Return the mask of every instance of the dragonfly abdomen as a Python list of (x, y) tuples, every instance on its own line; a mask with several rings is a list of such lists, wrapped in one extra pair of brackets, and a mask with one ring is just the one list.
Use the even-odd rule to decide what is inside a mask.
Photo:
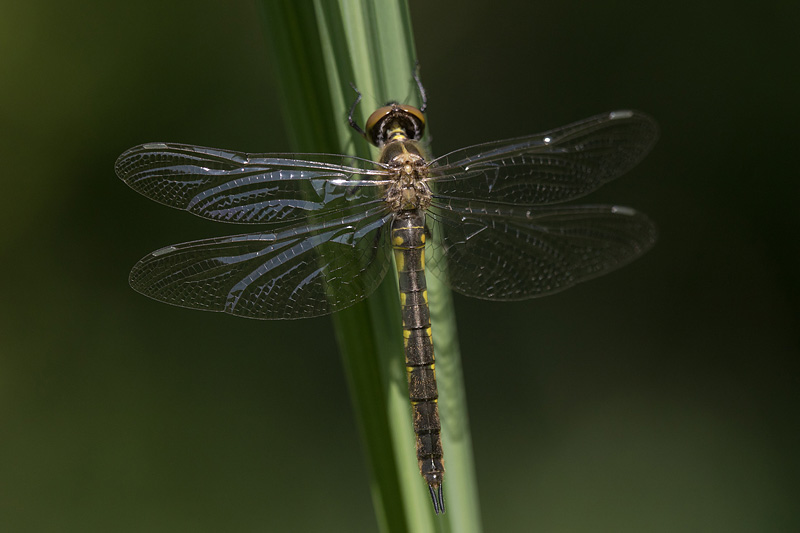
[(444, 508), (441, 487), (444, 472), (442, 447), (440, 435), (441, 427), (438, 411), (438, 394), (435, 375), (434, 355), (425, 274), (425, 241), (424, 214), (417, 209), (398, 213), (392, 225), (392, 241), (398, 274), (402, 311), (404, 343), (409, 395), (412, 404), (414, 432), (416, 436), (417, 454), (421, 474), (429, 485), (436, 512), (443, 512)]

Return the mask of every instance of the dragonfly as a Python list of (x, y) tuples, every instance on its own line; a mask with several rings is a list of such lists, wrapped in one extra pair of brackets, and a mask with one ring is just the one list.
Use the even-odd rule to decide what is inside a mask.
[(148, 143), (126, 150), (115, 163), (116, 174), (130, 187), (152, 200), (218, 222), (261, 225), (258, 231), (167, 246), (145, 256), (133, 267), (128, 281), (135, 290), (151, 298), (180, 307), (221, 312), (254, 319), (300, 319), (338, 312), (370, 296), (394, 264), (399, 282), (405, 360), (419, 467), (437, 514), (445, 512), (443, 490), (444, 466), (426, 273), (431, 272), (457, 293), (488, 300), (515, 301), (552, 294), (609, 272), (644, 254), (655, 242), (657, 229), (647, 216), (631, 208), (614, 205), (561, 205), (588, 194), (629, 171), (650, 151), (658, 136), (657, 122), (644, 113), (627, 110), (608, 112), (539, 134), (475, 145), (433, 159), (427, 156), (423, 142), (427, 97), (416, 75), (422, 102), (420, 107), (390, 102), (374, 111), (362, 129), (352, 117), (362, 95), (358, 92), (348, 118), (352, 128), (381, 151), (377, 161), (344, 155), (318, 154), (253, 154), (175, 143)]

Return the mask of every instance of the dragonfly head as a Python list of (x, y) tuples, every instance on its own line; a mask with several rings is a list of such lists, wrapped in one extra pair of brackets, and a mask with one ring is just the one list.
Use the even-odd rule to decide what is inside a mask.
[(366, 122), (365, 137), (373, 144), (380, 147), (391, 141), (398, 140), (420, 140), (424, 132), (425, 120), (423, 112), (415, 107), (391, 102), (373, 112)]

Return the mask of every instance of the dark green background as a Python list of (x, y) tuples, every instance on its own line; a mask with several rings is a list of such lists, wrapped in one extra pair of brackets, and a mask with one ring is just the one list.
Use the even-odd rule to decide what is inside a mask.
[[(637, 108), (655, 116), (663, 134), (652, 155), (631, 173), (589, 198), (641, 208), (660, 224), (660, 242), (646, 257), (616, 273), (549, 298), (508, 305), (456, 298), (484, 522), (487, 531), (742, 532), (800, 531), (798, 380), (800, 181), (797, 170), (798, 84), (797, 2), (728, 3), (716, 2), (460, 2), (414, 2), (412, 13), (437, 154), (475, 143), (541, 131), (612, 109)], [(0, 22), (0, 180), (3, 190), (0, 220), (0, 530), (9, 532), (92, 531), (370, 531), (375, 529), (365, 466), (329, 319), (268, 323), (173, 308), (150, 301), (127, 288), (127, 272), (141, 256), (164, 245), (238, 230), (155, 205), (127, 188), (113, 174), (113, 161), (125, 148), (147, 141), (173, 141), (250, 151), (288, 151), (267, 45), (256, 7), (249, 2), (80, 2), (9, 3)]]

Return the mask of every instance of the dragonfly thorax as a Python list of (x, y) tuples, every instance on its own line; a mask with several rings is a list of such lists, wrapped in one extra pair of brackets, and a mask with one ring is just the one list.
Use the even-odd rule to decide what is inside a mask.
[(399, 148), (398, 152), (393, 155), (386, 163), (392, 173), (391, 178), (392, 182), (388, 189), (385, 199), (395, 211), (406, 210), (427, 209), (431, 201), (431, 190), (426, 182), (427, 172), (427, 164), (413, 141), (390, 143), (386, 148)]

